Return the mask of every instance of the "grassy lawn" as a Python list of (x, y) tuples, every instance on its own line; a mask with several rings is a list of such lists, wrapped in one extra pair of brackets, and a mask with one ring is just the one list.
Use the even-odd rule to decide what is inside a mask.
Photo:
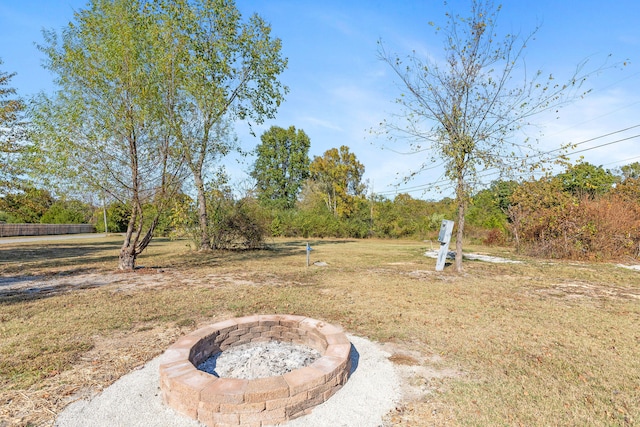
[[(435, 273), (435, 260), (422, 256), (429, 243), (385, 240), (312, 240), (311, 261), (324, 261), (329, 265), (306, 267), (305, 242), (301, 240), (274, 240), (268, 250), (230, 253), (195, 253), (185, 241), (155, 240), (138, 262), (143, 268), (126, 274), (115, 270), (120, 240), (116, 238), (0, 245), (0, 425), (52, 425), (56, 413), (73, 400), (96, 393), (132, 369), (157, 356), (180, 335), (213, 321), (256, 313), (292, 313), (322, 319), (343, 326), (347, 332), (377, 341), (394, 350), (391, 360), (400, 365), (414, 364), (436, 374), (408, 378), (406, 388), (416, 391), (386, 419), (389, 425), (475, 425), (479, 426), (640, 425), (640, 272), (605, 264), (554, 262), (521, 258), (522, 264), (497, 264), (467, 260), (464, 273), (458, 276), (451, 267)], [(515, 258), (509, 249), (468, 247), (472, 251)]]

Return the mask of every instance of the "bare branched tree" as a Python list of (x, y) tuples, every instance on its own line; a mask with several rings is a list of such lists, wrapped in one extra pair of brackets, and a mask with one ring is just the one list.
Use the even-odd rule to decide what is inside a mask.
[(561, 84), (551, 75), (538, 71), (531, 75), (526, 73), (525, 50), (539, 29), (526, 36), (515, 34), (499, 35), (496, 24), (500, 9), (489, 0), (473, 0), (469, 18), (447, 13), (447, 24), (435, 32), (443, 36), (445, 57), (443, 61), (420, 57), (415, 51), (405, 59), (388, 52), (383, 43), (379, 42), (379, 57), (391, 67), (399, 80), (403, 92), (397, 101), (402, 113), (381, 123), (381, 131), (397, 142), (409, 143), (412, 153), (428, 153), (429, 157), (420, 170), (409, 172), (408, 180), (423, 171), (433, 162), (440, 160), (444, 165), (446, 177), (454, 184), (458, 210), (456, 246), (456, 271), (462, 271), (462, 244), (465, 214), (470, 194), (479, 181), (478, 171), (496, 169), (502, 172), (519, 171), (543, 165), (568, 147), (562, 147), (551, 154), (540, 150), (535, 139), (515, 137), (516, 131), (528, 126), (532, 117), (545, 112), (556, 113), (560, 107), (585, 95), (589, 91), (584, 88), (585, 80), (596, 71), (585, 72), (587, 61), (580, 62), (570, 77)]

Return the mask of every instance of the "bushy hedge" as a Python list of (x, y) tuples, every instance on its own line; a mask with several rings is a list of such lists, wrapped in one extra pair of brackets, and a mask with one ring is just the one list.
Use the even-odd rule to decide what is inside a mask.
[(424, 239), (439, 230), (442, 219), (453, 218), (453, 210), (450, 200), (436, 202), (414, 199), (407, 195), (398, 195), (395, 200), (383, 199), (372, 200), (363, 198), (358, 200), (350, 215), (341, 217), (333, 214), (322, 203), (304, 204), (293, 209), (283, 210), (270, 210), (268, 214), (269, 220), (269, 230), (272, 236), (293, 237), (303, 237), (366, 238), (370, 237), (389, 238), (409, 238)]
[(370, 232), (370, 228), (367, 222), (357, 218), (340, 219), (329, 213), (322, 213), (291, 209), (283, 211), (273, 212), (270, 224), (270, 231), (272, 236), (277, 237), (317, 237), (322, 238), (326, 237), (345, 238), (364, 238), (369, 236)]
[(511, 228), (519, 248), (534, 256), (583, 260), (602, 260), (640, 257), (640, 185), (638, 180), (628, 180), (605, 194), (577, 196), (558, 188), (558, 183), (552, 180), (543, 180), (536, 182), (523, 184), (514, 195), (514, 205), (510, 208)]

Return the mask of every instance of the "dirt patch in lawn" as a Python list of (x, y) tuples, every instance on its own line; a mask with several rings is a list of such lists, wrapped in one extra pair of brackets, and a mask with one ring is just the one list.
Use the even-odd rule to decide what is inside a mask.
[(556, 283), (542, 289), (538, 289), (531, 291), (531, 293), (546, 297), (570, 300), (579, 299), (587, 299), (600, 300), (607, 299), (640, 300), (640, 288), (616, 286), (583, 282), (564, 282), (562, 283)]

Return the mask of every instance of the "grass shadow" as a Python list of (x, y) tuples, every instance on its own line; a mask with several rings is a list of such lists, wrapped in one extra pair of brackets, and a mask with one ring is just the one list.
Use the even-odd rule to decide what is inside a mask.
[(101, 283), (84, 283), (80, 284), (66, 283), (57, 283), (52, 285), (42, 286), (37, 286), (25, 288), (11, 289), (0, 291), (0, 305), (6, 305), (44, 299), (69, 292), (96, 288), (106, 285)]
[(0, 263), (39, 261), (67, 260), (73, 258), (82, 258), (89, 257), (97, 253), (111, 250), (117, 251), (122, 243), (111, 241), (107, 242), (77, 243), (60, 243), (42, 242), (38, 244), (31, 243), (27, 245), (4, 246), (0, 246)]
[(278, 259), (303, 255), (306, 248), (306, 242), (296, 242), (278, 242), (270, 243), (261, 248), (253, 249), (241, 249), (215, 250), (208, 252), (191, 252), (184, 255), (181, 263), (191, 265), (212, 265), (212, 263), (218, 263), (222, 260), (228, 261), (239, 262), (258, 259)]

